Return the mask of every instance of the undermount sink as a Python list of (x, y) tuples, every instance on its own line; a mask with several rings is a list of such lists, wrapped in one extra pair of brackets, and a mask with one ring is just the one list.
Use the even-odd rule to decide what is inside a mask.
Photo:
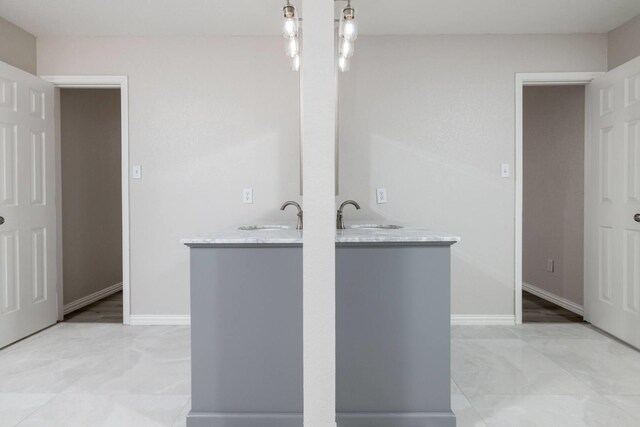
[(291, 230), (293, 227), (285, 225), (250, 225), (238, 227), (239, 230), (244, 231), (274, 231)]
[(404, 226), (389, 224), (357, 224), (355, 225), (351, 225), (347, 228), (353, 229), (372, 230), (380, 229), (378, 230), (393, 230), (402, 229), (403, 227)]

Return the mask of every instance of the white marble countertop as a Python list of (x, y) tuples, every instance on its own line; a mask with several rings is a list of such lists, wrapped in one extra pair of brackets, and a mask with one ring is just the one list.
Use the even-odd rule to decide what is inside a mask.
[[(363, 224), (347, 225), (347, 229), (343, 230), (336, 230), (336, 243), (358, 244), (369, 243), (439, 243), (453, 244), (460, 241), (460, 237), (450, 234), (426, 229), (407, 226), (402, 226), (402, 228), (392, 229), (363, 228)], [(303, 230), (295, 230), (295, 227), (289, 227), (281, 225), (272, 225), (273, 229), (263, 229), (241, 230), (236, 228), (192, 238), (181, 239), (182, 243), (188, 246), (245, 245), (301, 245), (303, 241)], [(262, 225), (263, 228), (269, 225)]]

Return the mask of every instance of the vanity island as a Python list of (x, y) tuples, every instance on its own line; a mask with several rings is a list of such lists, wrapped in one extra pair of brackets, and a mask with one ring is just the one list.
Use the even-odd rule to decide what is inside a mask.
[[(338, 427), (455, 427), (455, 420), (450, 401), (450, 249), (459, 237), (416, 228), (385, 228), (362, 225), (336, 231), (336, 417)], [(187, 427), (303, 427), (303, 395), (302, 231), (267, 225), (181, 241), (190, 248), (191, 270), (192, 366), (192, 408), (187, 419)]]

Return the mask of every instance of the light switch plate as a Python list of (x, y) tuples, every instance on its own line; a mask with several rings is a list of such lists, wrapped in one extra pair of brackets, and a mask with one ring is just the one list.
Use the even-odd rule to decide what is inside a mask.
[(142, 177), (142, 172), (141, 165), (133, 165), (132, 172), (132, 179), (141, 179)]
[(243, 203), (246, 204), (252, 204), (253, 202), (253, 192), (252, 188), (244, 188), (243, 191)]
[(554, 260), (552, 259), (547, 259), (547, 272), (554, 272)]
[(501, 166), (501, 176), (502, 178), (506, 178), (510, 177), (510, 165), (507, 163), (502, 163)]
[(386, 188), (377, 188), (376, 191), (376, 195), (377, 203), (380, 204), (384, 204), (388, 202)]

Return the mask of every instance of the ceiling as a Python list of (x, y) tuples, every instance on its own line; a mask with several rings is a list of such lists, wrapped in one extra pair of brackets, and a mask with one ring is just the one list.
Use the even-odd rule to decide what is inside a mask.
[[(212, 35), (277, 35), (280, 31), (281, 8), (285, 0), (0, 0), (0, 15), (37, 36), (189, 36)], [(606, 32), (640, 14), (640, 0), (351, 0), (356, 9), (361, 34), (457, 34), (596, 33)], [(305, 0), (291, 0), (298, 7)], [(345, 3), (337, 2), (337, 8)]]

